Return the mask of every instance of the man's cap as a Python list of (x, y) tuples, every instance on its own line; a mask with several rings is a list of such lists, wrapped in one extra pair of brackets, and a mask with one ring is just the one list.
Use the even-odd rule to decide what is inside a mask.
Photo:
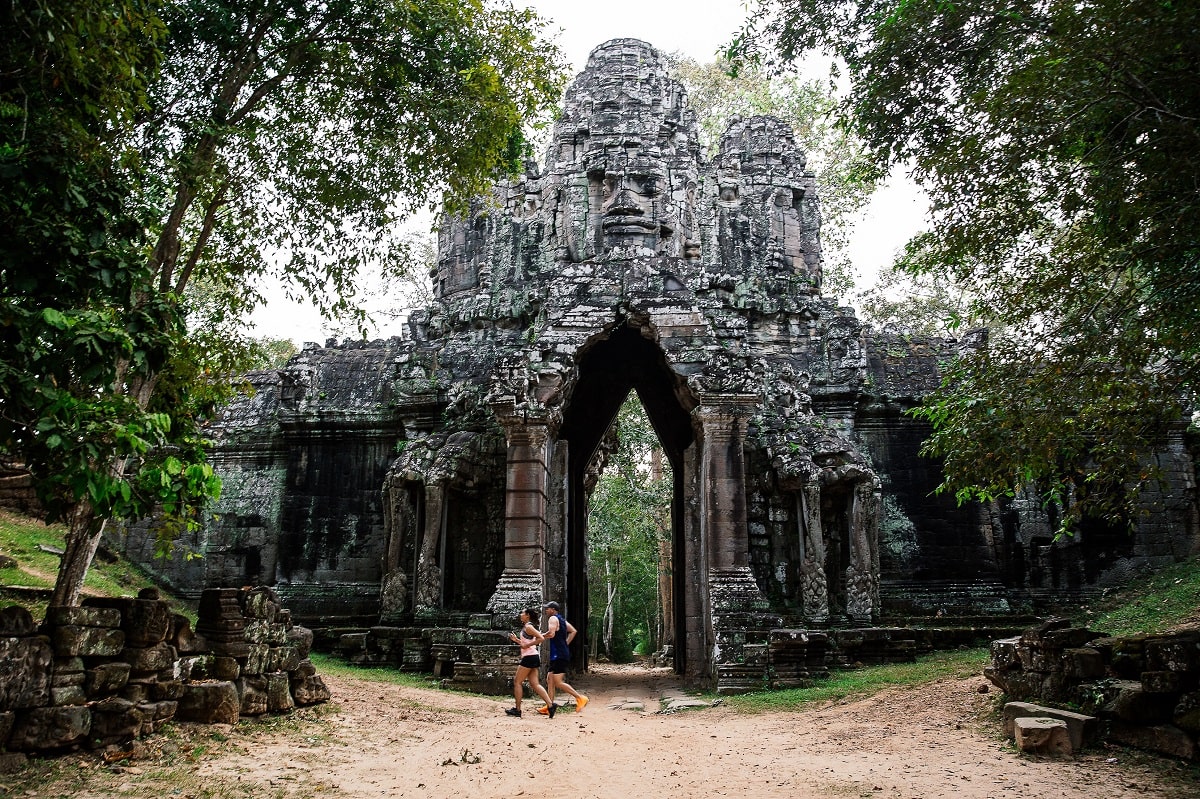
[(547, 608), (552, 609), (556, 611), (560, 611), (560, 606), (557, 602), (553, 601), (549, 601), (543, 605), (543, 608)]

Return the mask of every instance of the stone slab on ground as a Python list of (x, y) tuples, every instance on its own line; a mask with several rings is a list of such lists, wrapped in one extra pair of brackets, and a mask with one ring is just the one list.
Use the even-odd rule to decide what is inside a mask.
[(1144, 726), (1114, 721), (1109, 728), (1109, 740), (1118, 743), (1163, 754), (1185, 760), (1196, 760), (1200, 755), (1200, 751), (1195, 740), (1186, 732), (1171, 725)]
[(1074, 754), (1066, 721), (1044, 717), (1023, 717), (1015, 719), (1014, 726), (1016, 745), (1022, 752), (1055, 756), (1070, 756)]
[(1066, 723), (1073, 751), (1077, 751), (1097, 740), (1099, 736), (1099, 720), (1095, 717), (1056, 708), (1047, 707), (1025, 702), (1007, 702), (1003, 710), (1003, 721), (1005, 733), (1010, 737), (1015, 736), (1015, 722), (1017, 718), (1034, 717), (1046, 717), (1060, 720)]

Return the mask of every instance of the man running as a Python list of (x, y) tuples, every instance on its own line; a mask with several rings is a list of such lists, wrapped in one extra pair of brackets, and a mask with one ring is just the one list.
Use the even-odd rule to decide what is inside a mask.
[[(544, 637), (550, 641), (550, 657), (547, 677), (549, 697), (552, 705), (557, 689), (574, 697), (576, 701), (576, 712), (582, 712), (588, 702), (588, 698), (577, 691), (564, 680), (570, 661), (570, 652), (569, 645), (578, 631), (561, 614), (560, 604), (551, 600), (545, 604), (543, 609), (548, 617), (548, 628)], [(543, 714), (549, 714), (549, 706), (537, 710)]]

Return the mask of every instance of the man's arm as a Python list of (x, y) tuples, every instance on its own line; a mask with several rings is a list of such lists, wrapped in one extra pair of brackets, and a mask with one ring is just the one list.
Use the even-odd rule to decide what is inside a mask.
[[(545, 634), (545, 639), (554, 638), (559, 628), (559, 620), (557, 615), (549, 617), (548, 624), (548, 628)], [(568, 637), (568, 644), (570, 640)]]
[(566, 642), (569, 646), (576, 634), (576, 628), (569, 622), (565, 622), (567, 630), (567, 635)]

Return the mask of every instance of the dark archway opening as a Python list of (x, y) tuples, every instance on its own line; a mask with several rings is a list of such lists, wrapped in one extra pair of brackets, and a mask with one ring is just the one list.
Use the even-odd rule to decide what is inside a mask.
[[(638, 329), (627, 324), (617, 327), (608, 338), (598, 341), (583, 353), (580, 360), (580, 378), (570, 397), (558, 438), (568, 444), (568, 464), (566, 554), (566, 600), (582, 640), (588, 640), (587, 523), (586, 471), (593, 456), (630, 391), (636, 391), (662, 447), (672, 472), (671, 528), (672, 560), (676, 565), (684, 562), (684, 454), (694, 441), (690, 414), (679, 399), (686, 392), (679, 377), (671, 371), (659, 346), (641, 335)], [(674, 662), (675, 671), (684, 673), (685, 603), (684, 568), (673, 568)], [(582, 646), (575, 655), (577, 667), (586, 667), (586, 654)]]

